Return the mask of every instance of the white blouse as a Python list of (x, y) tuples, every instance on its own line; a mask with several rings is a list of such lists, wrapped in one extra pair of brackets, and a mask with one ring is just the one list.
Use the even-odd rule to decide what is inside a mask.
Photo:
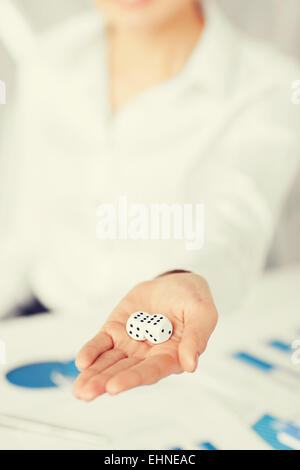
[[(5, 157), (10, 160), (11, 184), (9, 221), (1, 232), (0, 275), (1, 279), (0, 314), (4, 314), (17, 301), (31, 291), (51, 308), (79, 314), (94, 313), (104, 318), (109, 312), (102, 309), (105, 299), (118, 300), (136, 283), (176, 268), (188, 269), (207, 277), (221, 314), (236, 307), (263, 266), (274, 228), (285, 196), (298, 167), (300, 154), (300, 108), (291, 103), (291, 83), (300, 76), (299, 68), (291, 61), (274, 52), (266, 45), (249, 39), (231, 25), (212, 1), (205, 2), (206, 28), (187, 64), (178, 76), (142, 93), (115, 115), (111, 112), (108, 99), (108, 70), (106, 60), (105, 27), (97, 11), (86, 13), (38, 37), (35, 50), (21, 60), (17, 113), (9, 134), (9, 146), (4, 147)], [(99, 240), (96, 235), (97, 209), (103, 203), (117, 204), (124, 195), (130, 204), (139, 202), (147, 207), (154, 203), (205, 204), (205, 242), (201, 249), (187, 251), (185, 240)]]

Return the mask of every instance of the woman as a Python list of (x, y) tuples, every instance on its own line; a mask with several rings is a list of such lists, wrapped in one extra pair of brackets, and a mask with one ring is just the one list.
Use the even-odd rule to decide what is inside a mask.
[[(29, 273), (29, 288), (50, 308), (86, 312), (97, 311), (102, 329), (79, 353), (76, 364), (82, 372), (74, 386), (74, 394), (80, 399), (91, 400), (105, 392), (115, 394), (140, 385), (153, 383), (170, 374), (195, 370), (199, 356), (203, 353), (217, 322), (216, 304), (221, 315), (235, 308), (262, 268), (280, 208), (297, 168), (300, 154), (299, 137), (299, 112), (289, 101), (289, 85), (299, 72), (296, 66), (259, 43), (252, 42), (229, 25), (212, 0), (200, 3), (193, 0), (97, 0), (95, 11), (41, 38), (37, 52), (26, 62), (22, 75), (22, 93), (21, 122), (22, 162), (14, 230), (15, 246), (22, 247), (23, 273)], [(97, 207), (104, 203), (117, 204), (122, 195), (130, 202), (148, 206), (157, 203), (204, 204), (206, 241), (202, 250), (186, 250), (182, 240), (117, 239), (96, 240), (94, 234)], [(129, 315), (138, 310), (166, 314), (172, 322), (175, 331), (170, 341), (155, 346), (131, 340), (126, 334), (125, 325)], [(126, 295), (104, 322), (103, 301), (121, 293)], [(22, 278), (20, 267), (17, 274), (11, 275), (6, 290)], [(14, 244), (10, 235), (10, 250)]]

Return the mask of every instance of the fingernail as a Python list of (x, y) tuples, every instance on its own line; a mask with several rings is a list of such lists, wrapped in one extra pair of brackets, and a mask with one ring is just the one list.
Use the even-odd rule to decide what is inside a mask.
[(106, 388), (107, 393), (110, 395), (116, 395), (121, 392), (120, 388), (117, 385), (113, 384), (108, 384)]
[(90, 401), (94, 399), (95, 398), (95, 394), (93, 392), (89, 391), (83, 391), (81, 394), (81, 399), (85, 401)]
[(188, 361), (189, 366), (188, 369), (189, 372), (194, 372), (197, 366), (198, 358), (198, 356), (197, 353), (194, 357), (190, 357)]
[(196, 369), (198, 365), (199, 355), (196, 353), (194, 357), (194, 369)]
[(83, 361), (81, 360), (76, 359), (75, 364), (76, 368), (80, 371), (83, 371), (85, 369), (85, 365)]

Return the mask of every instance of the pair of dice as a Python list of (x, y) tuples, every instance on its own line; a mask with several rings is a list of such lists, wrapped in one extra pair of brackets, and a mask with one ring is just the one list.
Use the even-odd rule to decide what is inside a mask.
[(137, 341), (142, 341), (147, 340), (153, 344), (157, 344), (162, 343), (166, 341), (171, 337), (173, 330), (172, 324), (166, 316), (157, 314), (151, 315), (145, 312), (141, 311), (140, 312), (136, 312), (130, 316), (127, 322), (126, 327), (127, 332), (129, 336), (133, 339)]

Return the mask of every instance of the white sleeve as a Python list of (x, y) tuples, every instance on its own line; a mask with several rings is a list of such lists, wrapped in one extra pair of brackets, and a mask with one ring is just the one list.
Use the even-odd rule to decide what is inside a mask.
[(0, 141), (1, 163), (0, 214), (0, 277), (1, 281), (0, 298), (0, 317), (5, 315), (20, 302), (29, 295), (28, 276), (30, 262), (31, 258), (30, 237), (28, 233), (30, 222), (28, 215), (30, 211), (30, 204), (27, 197), (23, 171), (23, 135), (24, 129), (23, 110), (25, 104), (23, 98), (16, 101), (14, 108), (2, 124), (5, 128)]
[(194, 171), (189, 180), (191, 200), (205, 203), (206, 223), (206, 240), (201, 250), (188, 253), (186, 268), (203, 275), (208, 281), (221, 314), (236, 308), (249, 287), (263, 268), (272, 237), (283, 203), (298, 169), (300, 157), (300, 107), (290, 104), (288, 87), (277, 86), (264, 93), (237, 115), (226, 127), (208, 156), (205, 171), (201, 166), (201, 171)]
[(0, 38), (17, 66), (18, 74), (16, 81), (16, 96), (14, 100), (14, 107), (5, 124), (2, 122), (0, 149), (1, 160), (0, 217), (0, 277), (1, 281), (0, 298), (0, 317), (9, 312), (18, 303), (29, 295), (28, 277), (32, 252), (28, 230), (30, 223), (30, 203), (27, 196), (27, 189), (24, 183), (24, 171), (23, 153), (24, 147), (23, 137), (26, 133), (25, 125), (30, 119), (32, 110), (28, 106), (25, 81), (28, 58), (35, 54), (36, 40), (29, 26), (18, 9), (8, 0), (2, 0), (0, 6)]

